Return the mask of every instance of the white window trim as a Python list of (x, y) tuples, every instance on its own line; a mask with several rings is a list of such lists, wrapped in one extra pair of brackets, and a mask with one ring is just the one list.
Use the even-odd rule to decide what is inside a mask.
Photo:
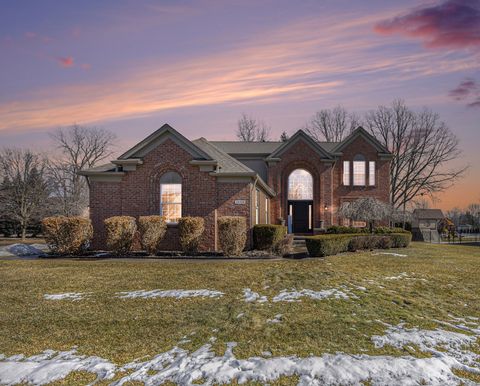
[[(366, 161), (353, 161), (353, 186), (366, 186), (367, 181), (366, 177)], [(355, 170), (355, 166), (357, 165), (363, 165), (363, 173), (356, 173)], [(361, 180), (357, 180), (358, 178), (362, 178)]]
[(343, 177), (342, 181), (344, 186), (350, 186), (350, 177), (351, 179), (350, 170), (350, 161), (343, 161)]
[[(376, 162), (374, 161), (369, 161), (369, 169), (368, 180), (369, 186), (376, 186)], [(372, 168), (373, 166), (373, 169)], [(373, 171), (373, 174), (372, 172)]]
[[(161, 183), (160, 186), (160, 215), (163, 216), (165, 215), (163, 213), (164, 205), (179, 205), (180, 207), (180, 217), (182, 217), (182, 188), (183, 188), (181, 183)], [(162, 197), (163, 191), (165, 185), (180, 185), (180, 202), (167, 203), (163, 203), (162, 201)], [(167, 224), (174, 224), (172, 225), (178, 224), (178, 221), (170, 221), (166, 219), (165, 219)]]

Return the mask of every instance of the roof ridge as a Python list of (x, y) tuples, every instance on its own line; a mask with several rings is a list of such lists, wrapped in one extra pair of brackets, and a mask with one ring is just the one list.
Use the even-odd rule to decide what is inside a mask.
[[(203, 137), (201, 137), (191, 142), (200, 141), (206, 144), (212, 148), (226, 158), (227, 158), (238, 166), (246, 172), (254, 172), (254, 171), (227, 153), (220, 149), (209, 141)], [(217, 161), (219, 161), (218, 158)]]

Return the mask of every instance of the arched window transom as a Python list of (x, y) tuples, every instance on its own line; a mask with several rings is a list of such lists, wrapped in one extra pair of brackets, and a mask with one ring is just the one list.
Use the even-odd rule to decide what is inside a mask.
[(160, 213), (165, 219), (167, 223), (176, 223), (182, 214), (182, 178), (177, 172), (167, 172), (160, 177)]
[(313, 200), (313, 177), (307, 170), (303, 169), (296, 169), (289, 175), (288, 180), (288, 200)]

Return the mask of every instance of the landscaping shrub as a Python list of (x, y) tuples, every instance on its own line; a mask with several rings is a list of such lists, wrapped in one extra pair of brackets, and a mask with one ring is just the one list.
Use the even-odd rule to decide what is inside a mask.
[(267, 224), (258, 224), (253, 227), (253, 236), (254, 248), (260, 250), (273, 250), (277, 244), (281, 242), (284, 238), (287, 233), (287, 228), (281, 225)]
[(306, 245), (309, 255), (314, 257), (318, 256), (320, 257), (337, 254), (339, 253), (348, 251), (350, 241), (354, 236), (350, 234), (331, 234), (327, 235), (322, 235), (306, 237)]
[(393, 241), (391, 235), (386, 235), (388, 236), (378, 236), (377, 243), (377, 248), (382, 249), (389, 249), (392, 247), (393, 243)]
[(165, 220), (162, 216), (153, 215), (151, 216), (140, 216), (138, 222), (138, 226), (140, 234), (140, 241), (142, 246), (150, 255), (154, 255), (160, 251), (160, 244), (166, 232), (167, 226)]
[(223, 216), (218, 219), (219, 241), (224, 254), (227, 256), (240, 256), (246, 244), (247, 235), (246, 218), (239, 216)]
[(275, 255), (283, 257), (292, 253), (294, 237), (293, 234), (286, 234), (282, 239), (273, 246), (272, 251)]
[(368, 229), (367, 228), (363, 228), (346, 226), (331, 226), (327, 228), (326, 233), (329, 234), (349, 234), (364, 233), (368, 233)]
[(388, 236), (391, 238), (393, 248), (401, 248), (408, 247), (412, 239), (412, 234), (409, 232), (406, 232), (402, 233), (393, 233)]
[(380, 249), (398, 248), (407, 247), (411, 240), (411, 233), (393, 233), (381, 235), (360, 234), (356, 234), (333, 234), (313, 236), (306, 238), (306, 245), (310, 256), (327, 256), (349, 251)]
[(42, 220), (42, 230), (45, 240), (52, 252), (59, 254), (69, 254), (67, 255), (83, 253), (88, 248), (93, 235), (93, 228), (90, 220), (88, 219), (76, 216), (74, 217), (56, 216), (58, 217), (47, 217)]
[(204, 219), (201, 217), (183, 217), (178, 220), (179, 239), (182, 250), (186, 253), (194, 253), (198, 252), (198, 248), (200, 243), (201, 237), (204, 232)]
[(383, 234), (402, 233), (410, 233), (410, 232), (402, 228), (396, 227), (392, 227), (394, 228), (384, 226), (380, 226), (375, 228), (374, 231), (375, 234)]
[(115, 254), (118, 255), (126, 254), (131, 251), (137, 230), (136, 222), (134, 217), (126, 216), (114, 216), (104, 220), (106, 232), (106, 240), (107, 248)]

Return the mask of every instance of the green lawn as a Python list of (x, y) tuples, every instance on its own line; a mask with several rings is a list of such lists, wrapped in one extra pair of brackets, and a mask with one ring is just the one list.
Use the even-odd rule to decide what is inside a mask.
[[(387, 346), (375, 349), (370, 336), (383, 334), (386, 329), (384, 322), (394, 326), (404, 321), (407, 327), (430, 329), (440, 326), (435, 320), (447, 321), (453, 318), (480, 317), (480, 247), (413, 243), (408, 249), (344, 254), (323, 259), (238, 261), (120, 260), (81, 261), (77, 260), (0, 260), (0, 354), (10, 355), (17, 354), (33, 355), (47, 349), (68, 350), (77, 345), (80, 354), (94, 355), (122, 364), (144, 356), (149, 357), (172, 348), (186, 336), (190, 341), (181, 345), (185, 349), (194, 350), (207, 343), (212, 336), (217, 337), (212, 347), (218, 355), (224, 354), (226, 342), (238, 342), (234, 352), (237, 358), (260, 356), (267, 351), (276, 356), (296, 355), (300, 357), (340, 352), (352, 354), (429, 356), (413, 346), (398, 348)], [(119, 299), (115, 292), (153, 289), (208, 289), (225, 292), (222, 298), (154, 299)], [(272, 298), (282, 290), (291, 288), (317, 290), (346, 288), (351, 298), (317, 300), (302, 298), (300, 302), (272, 302)], [(45, 300), (44, 293), (89, 292), (84, 300)], [(246, 303), (243, 298), (243, 288), (249, 288), (269, 298), (267, 303)], [(74, 374), (58, 384), (82, 384), (92, 380), (92, 375)], [(278, 379), (277, 384), (296, 384), (296, 377)], [(281, 323), (266, 323), (277, 314), (283, 314)], [(382, 252), (406, 254), (406, 257), (378, 253)], [(479, 375), (467, 374), (470, 379), (480, 381)]]

